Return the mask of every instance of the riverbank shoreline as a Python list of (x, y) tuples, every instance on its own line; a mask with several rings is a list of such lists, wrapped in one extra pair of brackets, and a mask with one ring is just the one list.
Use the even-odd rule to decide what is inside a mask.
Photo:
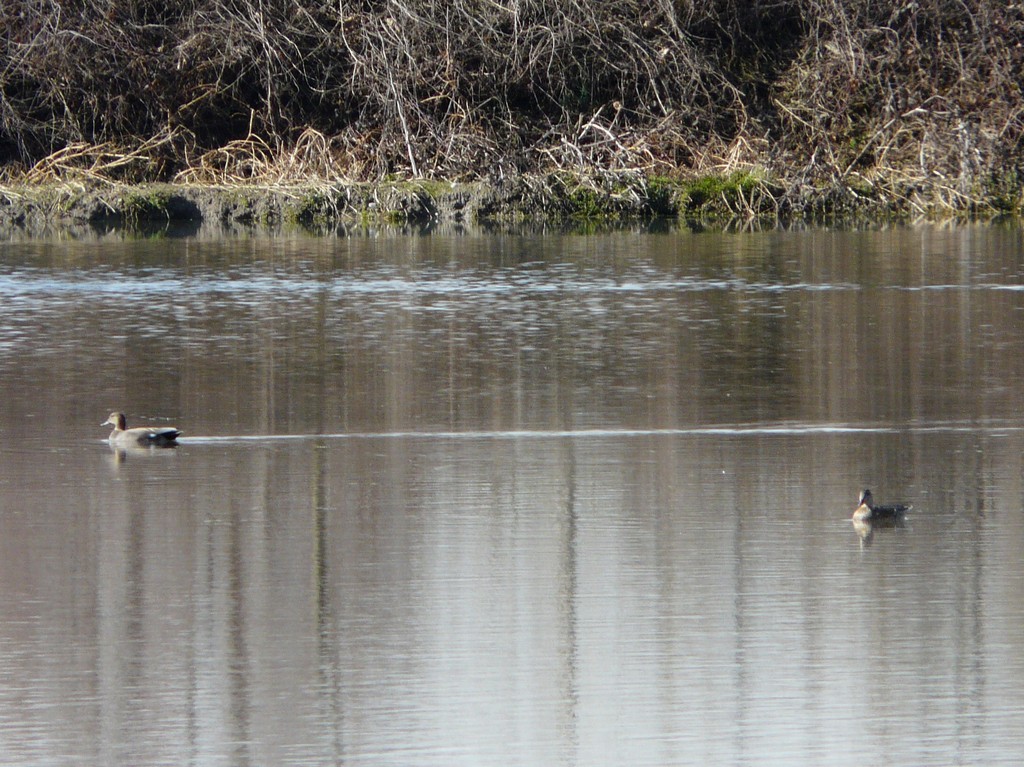
[(917, 185), (902, 188), (864, 181), (829, 187), (783, 185), (764, 174), (745, 172), (683, 180), (620, 172), (603, 174), (555, 174), (520, 177), (511, 181), (463, 183), (427, 180), (385, 181), (378, 183), (312, 182), (284, 184), (211, 184), (62, 182), (0, 186), (0, 236), (17, 232), (29, 236), (85, 226), (150, 231), (164, 223), (186, 222), (265, 229), (297, 228), (319, 233), (361, 225), (399, 225), (439, 223), (508, 225), (535, 222), (558, 224), (631, 222), (662, 218), (685, 219), (716, 225), (756, 221), (763, 226), (784, 225), (796, 221), (851, 223), (1019, 216), (1024, 190), (981, 196), (952, 205), (942, 197), (950, 189), (937, 182), (931, 189)]
[(174, 5), (145, 2), (77, 10), (16, 0), (0, 8), (0, 49), (9, 63), (0, 74), (0, 227), (131, 226), (180, 221), (325, 230), (369, 223), (608, 222), (667, 217), (683, 220), (776, 223), (924, 220), (1021, 215), (1024, 204), (1024, 5), (989, 0), (976, 3), (832, 2), (625, 4), (620, 2), (500, 4), (375, 3), (335, 5), (301, 0), (261, 8), (257, 25), (250, 5), (211, 0)]

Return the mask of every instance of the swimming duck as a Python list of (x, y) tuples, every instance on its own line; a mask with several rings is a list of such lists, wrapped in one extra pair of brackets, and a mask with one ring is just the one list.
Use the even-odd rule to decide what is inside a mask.
[(132, 445), (170, 447), (175, 445), (177, 437), (182, 433), (174, 427), (135, 427), (127, 430), (125, 414), (114, 411), (102, 425), (110, 425), (114, 427), (108, 439), (112, 444), (125, 446)]
[(874, 505), (871, 489), (864, 489), (860, 494), (858, 506), (853, 513), (852, 518), (854, 522), (873, 522), (881, 520), (898, 520), (908, 511), (912, 509), (912, 505), (899, 504), (885, 505)]

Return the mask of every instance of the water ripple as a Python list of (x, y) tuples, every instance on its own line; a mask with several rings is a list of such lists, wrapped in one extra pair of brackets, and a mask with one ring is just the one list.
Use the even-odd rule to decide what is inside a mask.
[(513, 430), (350, 432), (253, 435), (231, 435), (182, 437), (179, 442), (198, 445), (209, 444), (303, 440), (377, 439), (489, 440), (596, 439), (671, 436), (738, 436), (846, 434), (955, 433), (983, 433), (999, 435), (1024, 431), (1024, 424), (982, 424), (963, 421), (913, 423), (901, 426), (864, 424), (828, 423), (795, 423), (703, 426), (672, 428), (632, 429), (605, 428), (561, 430), (511, 429)]

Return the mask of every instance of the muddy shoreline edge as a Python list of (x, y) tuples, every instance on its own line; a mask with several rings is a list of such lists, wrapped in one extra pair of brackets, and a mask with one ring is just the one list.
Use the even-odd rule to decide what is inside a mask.
[(1017, 217), (1020, 213), (1020, 199), (985, 198), (970, 210), (951, 210), (935, 201), (930, 189), (816, 188), (786, 190), (755, 174), (734, 174), (728, 177), (708, 177), (686, 182), (631, 175), (521, 177), (511, 181), (462, 183), (422, 180), (371, 183), (315, 182), (285, 185), (108, 184), (67, 182), (0, 186), (0, 237), (44, 235), (59, 231), (95, 227), (130, 230), (153, 230), (162, 224), (188, 222), (195, 224), (273, 230), (292, 228), (323, 232), (363, 225), (405, 225), (434, 223), (516, 225), (526, 222), (554, 223), (593, 222), (609, 223), (671, 218), (717, 223), (756, 220), (768, 226), (800, 221), (819, 223), (873, 223), (927, 219)]

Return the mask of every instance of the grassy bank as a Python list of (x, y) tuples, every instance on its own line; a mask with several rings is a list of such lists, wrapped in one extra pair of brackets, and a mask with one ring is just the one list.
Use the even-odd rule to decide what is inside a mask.
[[(391, 214), (447, 215), (450, 182), (457, 183), (472, 215), (610, 215), (701, 212), (745, 216), (905, 216), (1021, 212), (1024, 181), (1024, 5), (990, 0), (829, 0), (638, 2), (615, 0), (434, 3), (430, 0), (372, 0), (354, 5), (298, 0), (197, 0), (176, 4), (145, 0), (92, 3), (9, 0), (0, 10), (0, 175), (9, 214), (36, 194), (56, 199), (32, 210), (79, 210), (94, 196), (117, 216), (166, 213), (160, 205), (125, 210), (123, 185), (171, 184), (190, 200), (203, 187), (254, 199), (254, 216), (303, 219), (307, 216)], [(294, 196), (315, 201), (293, 206)]]
[[(749, 173), (700, 177), (690, 180), (651, 178), (636, 174), (607, 174), (599, 178), (560, 173), (546, 176), (521, 176), (498, 185), (484, 182), (391, 181), (350, 183), (245, 184), (241, 185), (142, 183), (75, 183), (17, 184), (0, 188), (0, 239), (17, 232), (33, 235), (78, 227), (121, 228), (154, 231), (178, 221), (233, 228), (299, 229), (323, 233), (364, 226), (446, 223), (517, 225), (521, 223), (575, 225), (587, 229), (594, 224), (614, 224), (662, 217), (684, 219), (691, 227), (772, 226), (796, 222), (853, 224), (919, 219), (924, 208), (910, 204), (912, 191), (900, 192), (908, 205), (895, 204), (891, 196), (861, 192), (842, 200), (827, 190), (808, 196), (800, 213), (780, 208), (781, 187), (771, 180)], [(971, 217), (996, 217), (1020, 212), (988, 207), (971, 211)], [(950, 217), (950, 209), (942, 208), (930, 217)]]
[(517, 223), (523, 221), (624, 221), (674, 216), (723, 219), (765, 217), (757, 212), (759, 183), (744, 176), (725, 180), (701, 179), (692, 184), (660, 179), (651, 180), (640, 174), (608, 174), (601, 178), (583, 178), (565, 173), (545, 176), (524, 176), (499, 184), (483, 182), (443, 182), (419, 180), (342, 183), (250, 184), (70, 183), (20, 184), (0, 188), (0, 231), (14, 227), (37, 232), (60, 224), (91, 224), (135, 227), (183, 220), (236, 225), (328, 229), (337, 225), (396, 223), (465, 222)]

